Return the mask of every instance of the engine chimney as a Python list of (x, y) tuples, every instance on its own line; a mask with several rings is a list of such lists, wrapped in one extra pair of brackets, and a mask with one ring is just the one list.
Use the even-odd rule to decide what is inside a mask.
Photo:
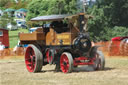
[(80, 33), (81, 31), (82, 33), (84, 29), (83, 29), (85, 24), (86, 24), (85, 20), (84, 13), (80, 13), (79, 16), (78, 20), (79, 24)]

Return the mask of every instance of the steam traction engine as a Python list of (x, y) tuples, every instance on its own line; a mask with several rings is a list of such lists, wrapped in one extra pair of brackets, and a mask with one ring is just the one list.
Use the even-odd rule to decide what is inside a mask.
[(65, 73), (68, 73), (73, 71), (73, 68), (77, 67), (79, 65), (87, 65), (93, 67), (94, 70), (102, 70), (104, 69), (105, 61), (104, 57), (102, 53), (102, 52), (97, 50), (98, 46), (92, 46), (89, 37), (88, 33), (86, 32), (87, 22), (87, 20), (92, 16), (86, 15), (83, 13), (79, 13), (81, 14), (71, 15), (73, 16), (65, 15), (56, 15), (42, 16), (34, 18), (31, 19), (31, 21), (44, 21), (50, 22), (50, 26), (45, 26), (48, 24), (45, 24), (40, 28), (35, 31), (36, 32), (30, 33), (21, 33), (20, 36), (20, 40), (22, 44), (29, 44), (27, 48), (26, 47), (25, 57), (25, 61), (26, 67), (29, 72), (37, 72), (41, 71), (42, 67), (43, 66), (47, 64), (55, 64), (56, 66), (55, 70), (58, 71), (60, 70)]

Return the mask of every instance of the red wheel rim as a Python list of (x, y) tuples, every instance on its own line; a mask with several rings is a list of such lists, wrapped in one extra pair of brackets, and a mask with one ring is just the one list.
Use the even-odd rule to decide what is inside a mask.
[(63, 54), (60, 59), (60, 65), (62, 72), (67, 73), (69, 69), (69, 61), (67, 55)]
[(27, 69), (29, 72), (33, 72), (35, 68), (36, 64), (36, 59), (35, 61), (36, 57), (33, 49), (30, 45), (29, 47), (27, 47), (25, 55), (25, 62)]
[(47, 62), (52, 62), (53, 58), (51, 54), (49, 49), (48, 48), (46, 52)]

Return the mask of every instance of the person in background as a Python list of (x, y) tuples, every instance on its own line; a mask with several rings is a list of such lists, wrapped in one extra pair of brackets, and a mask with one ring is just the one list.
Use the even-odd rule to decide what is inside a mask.
[(3, 42), (0, 42), (0, 55), (1, 57), (5, 47), (2, 43)]
[(18, 44), (13, 48), (13, 53), (17, 54), (16, 53), (17, 50), (18, 52), (18, 48), (23, 46), (20, 44), (20, 40), (18, 40)]

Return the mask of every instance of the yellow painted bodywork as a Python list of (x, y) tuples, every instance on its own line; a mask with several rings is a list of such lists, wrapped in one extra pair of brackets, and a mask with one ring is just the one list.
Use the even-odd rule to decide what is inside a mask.
[[(60, 44), (65, 45), (71, 45), (72, 44), (71, 41), (71, 33), (70, 32), (60, 33), (59, 34), (57, 33), (52, 29), (49, 30), (51, 31), (47, 33), (46, 38), (46, 45), (62, 45)], [(62, 43), (59, 42), (63, 41), (62, 42)]]

